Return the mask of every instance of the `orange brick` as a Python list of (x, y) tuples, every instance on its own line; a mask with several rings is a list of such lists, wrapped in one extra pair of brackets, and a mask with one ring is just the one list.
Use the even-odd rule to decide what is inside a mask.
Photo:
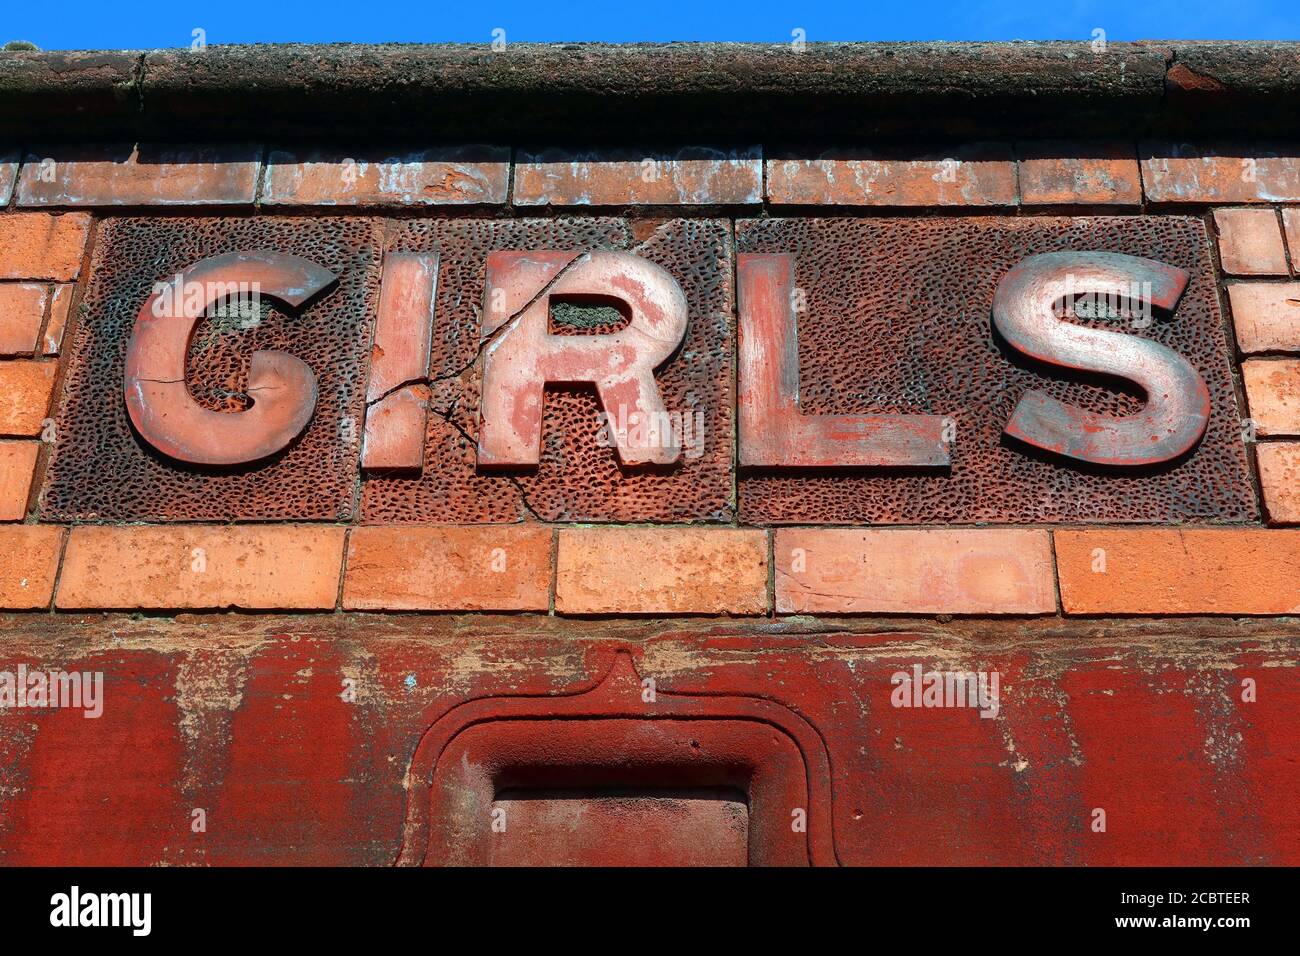
[(65, 532), (61, 527), (46, 525), (0, 525), (0, 607), (9, 610), (45, 609), (49, 606), (54, 587)]
[(1017, 194), (1015, 163), (1009, 146), (998, 144), (974, 144), (943, 154), (937, 153), (921, 155), (875, 154), (866, 150), (834, 150), (812, 159), (796, 156), (767, 160), (767, 195), (774, 204), (905, 206), (1016, 205)]
[(1256, 445), (1261, 487), (1270, 522), (1277, 524), (1300, 524), (1300, 443), (1287, 443), (1267, 442)]
[(1293, 262), (1300, 261), (1300, 209), (1294, 208), (1287, 208), (1282, 210), (1283, 230), (1287, 245), (1292, 257)]
[(21, 521), (25, 517), (39, 452), (39, 443), (23, 441), (0, 441), (0, 521)]
[(1254, 421), (1259, 437), (1300, 436), (1300, 359), (1249, 359), (1242, 364), (1242, 371), (1251, 419)]
[(54, 286), (50, 304), (50, 315), (43, 338), (43, 353), (47, 356), (57, 355), (61, 348), (63, 338), (70, 315), (70, 309), (74, 287), (71, 283)]
[(0, 362), (0, 435), (7, 436), (34, 437), (40, 434), (43, 422), (49, 412), (57, 363), (52, 361), (10, 360)]
[(0, 279), (42, 279), (68, 282), (78, 275), (90, 225), (90, 216), (81, 212), (60, 215), (33, 212), (0, 215)]
[(561, 529), (559, 533), (555, 611), (570, 614), (673, 614), (696, 613), (763, 614), (767, 609), (766, 533), (760, 530), (717, 528), (649, 528), (605, 527)]
[(1222, 614), (1245, 615), (1286, 614), (1300, 613), (1300, 531), (1257, 529), (1140, 529), (1056, 530), (1054, 534), (1062, 602), (1067, 614)]
[(761, 151), (757, 146), (733, 151), (703, 147), (688, 147), (669, 152), (639, 152), (624, 149), (575, 152), (563, 149), (521, 150), (516, 161), (513, 201), (518, 205), (740, 204), (755, 204), (762, 201)]
[(853, 529), (796, 528), (777, 530), (774, 543), (777, 613), (867, 613), (1042, 614), (1056, 611), (1050, 542), (1047, 531), (988, 529), (953, 530)]
[(1219, 237), (1219, 246), (1224, 272), (1231, 275), (1264, 275), (1279, 276), (1288, 274), (1287, 264), (1281, 229), (1275, 212), (1270, 208), (1235, 208), (1215, 210), (1214, 217)]
[(1248, 354), (1270, 351), (1300, 351), (1300, 283), (1232, 283), (1227, 286), (1238, 345), (1241, 351)]
[(0, 283), (0, 355), (8, 356), (35, 353), (48, 295), (48, 285), (35, 283)]
[(35, 148), (29, 151), (17, 187), (18, 206), (75, 206), (252, 204), (254, 199), (261, 158), (261, 146), (239, 144), (207, 146), (126, 145), (79, 148), (74, 155), (59, 147)]
[(510, 151), (503, 147), (476, 146), (449, 148), (437, 148), (374, 156), (369, 149), (352, 156), (337, 152), (277, 150), (270, 152), (261, 202), (267, 204), (334, 206), (384, 206), (505, 203), (507, 197)]
[(1143, 184), (1147, 199), (1153, 202), (1220, 203), (1286, 202), (1300, 200), (1300, 153), (1291, 146), (1278, 151), (1263, 151), (1254, 146), (1216, 143), (1204, 144), (1177, 144), (1151, 141), (1138, 144)]
[(549, 603), (552, 531), (545, 527), (508, 525), (467, 527), (359, 527), (352, 530), (349, 539), (342, 605), (348, 609), (381, 610), (437, 610), (546, 611)]
[(61, 609), (209, 609), (232, 608), (301, 610), (334, 608), (342, 569), (345, 528), (301, 525), (246, 525), (242, 526), (79, 526), (72, 530), (55, 603)]
[(1038, 141), (1018, 145), (1020, 198), (1023, 204), (1122, 204), (1135, 205), (1141, 203), (1141, 180), (1134, 147), (1131, 143), (1079, 143)]

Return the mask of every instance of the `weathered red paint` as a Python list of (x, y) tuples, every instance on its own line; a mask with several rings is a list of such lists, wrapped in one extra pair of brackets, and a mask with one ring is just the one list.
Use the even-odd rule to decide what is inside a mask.
[(799, 369), (793, 256), (743, 253), (738, 256), (739, 351), (738, 366), (738, 409), (739, 463), (746, 467), (812, 467), (945, 466), (950, 463), (947, 445), (943, 438), (944, 419), (937, 415), (894, 415), (820, 416), (803, 414), (799, 407)]
[[(181, 272), (169, 308), (157, 308), (164, 295), (157, 290), (141, 305), (126, 356), (124, 391), (128, 413), (138, 433), (153, 447), (179, 461), (202, 465), (232, 465), (258, 461), (283, 449), (307, 426), (317, 402), (317, 377), (310, 367), (292, 355), (277, 351), (255, 351), (251, 358), (247, 390), (255, 396), (253, 407), (235, 415), (202, 408), (189, 393), (186, 384), (186, 363), (191, 335), (204, 312), (216, 301), (243, 285), (254, 286), (267, 296), (298, 307), (332, 283), (337, 276), (312, 261), (278, 252), (236, 252), (204, 259)], [(199, 286), (202, 295), (190, 296), (187, 289)]]
[[(547, 383), (593, 383), (606, 414), (633, 427), (611, 427), (611, 437), (623, 464), (670, 464), (678, 460), (682, 451), (666, 423), (667, 413), (653, 373), (674, 353), (686, 332), (689, 304), (679, 284), (665, 269), (629, 253), (598, 251), (583, 254), (548, 252), (495, 252), (489, 255), (482, 330), (485, 345), (477, 457), (481, 467), (534, 465), (540, 462), (544, 395)], [(553, 335), (547, 328), (552, 298), (617, 299), (631, 312), (627, 326), (605, 335)]]
[[(599, 684), (580, 694), (543, 698), (487, 698), (458, 706), (425, 734), (416, 750), (406, 787), (411, 796), (399, 863), (433, 865), (485, 863), (491, 859), (492, 803), (502, 788), (583, 787), (587, 789), (730, 787), (744, 792), (749, 810), (749, 862), (781, 866), (834, 863), (830, 816), (829, 759), (815, 729), (796, 714), (771, 702), (743, 697), (677, 695), (644, 683), (626, 652), (620, 652)], [(613, 845), (632, 835), (614, 831), (606, 837)], [(801, 813), (804, 819), (798, 828), (790, 824)]]
[[(1191, 619), (1089, 623), (982, 621), (561, 621), (543, 617), (205, 616), (175, 619), (9, 617), (0, 620), (0, 671), (22, 664), (103, 670), (107, 685), (103, 717), (91, 721), (72, 711), (0, 709), (0, 861), (7, 863), (393, 864), (463, 840), (464, 862), (481, 858), (491, 820), (445, 803), (467, 760), (471, 778), (500, 798), (534, 785), (592, 799), (627, 783), (649, 797), (709, 779), (667, 773), (716, 752), (745, 757), (753, 746), (780, 763), (785, 746), (767, 736), (797, 739), (810, 792), (808, 840), (816, 863), (826, 833), (841, 864), (1295, 864), (1300, 861), (1300, 816), (1290, 784), (1300, 752), (1294, 715), (1300, 704), (1300, 637), (1285, 622)], [(898, 708), (891, 705), (891, 675), (916, 665), (939, 670), (997, 670), (1001, 675), (1000, 710), (989, 719), (968, 708)], [(489, 848), (496, 862), (551, 862), (525, 831)], [(646, 862), (627, 846), (637, 835), (618, 829), (606, 850), (584, 843), (588, 862)], [(456, 821), (451, 833), (411, 825), (410, 814), (430, 810)], [(614, 758), (634, 779), (578, 773), (589, 756), (608, 771)], [(622, 685), (604, 681), (621, 652), (630, 656)], [(759, 738), (730, 725), (757, 717), (770, 729)], [(517, 772), (540, 753), (547, 773), (532, 777)], [(205, 833), (190, 829), (194, 809), (207, 810)], [(654, 679), (655, 703), (642, 701), (645, 679)], [(1106, 831), (1091, 828), (1097, 808), (1106, 810)], [(1255, 701), (1243, 701), (1243, 680), (1256, 683)], [(456, 791), (482, 809), (484, 792)], [(541, 826), (544, 813), (511, 818)], [(751, 803), (751, 837), (763, 810)]]
[(1190, 278), (1184, 270), (1145, 258), (1106, 252), (1060, 252), (1035, 255), (1017, 264), (999, 282), (992, 306), (997, 331), (1014, 347), (1037, 360), (1083, 371), (1113, 375), (1136, 382), (1146, 392), (1147, 402), (1140, 412), (1121, 418), (1076, 408), (1035, 389), (1020, 396), (1005, 434), (1047, 451), (1095, 464), (1130, 466), (1150, 465), (1176, 458), (1191, 449), (1204, 434), (1210, 415), (1210, 393), (1203, 377), (1182, 355), (1156, 342), (1125, 333), (1089, 328), (1060, 321), (1055, 310), (1062, 301), (1073, 296), (1100, 297), (1119, 302), (1145, 302), (1172, 311)]

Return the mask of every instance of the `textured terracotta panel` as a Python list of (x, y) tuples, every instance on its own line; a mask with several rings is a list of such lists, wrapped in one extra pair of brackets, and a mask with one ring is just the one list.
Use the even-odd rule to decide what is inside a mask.
[[(627, 221), (613, 217), (513, 221), (438, 220), (402, 223), (389, 249), (439, 253), (440, 263), (431, 370), (431, 392), (423, 470), (419, 477), (387, 476), (367, 478), (363, 491), (363, 517), (368, 523), (516, 521), (529, 516), (549, 521), (629, 521), (728, 520), (732, 515), (731, 469), (734, 393), (732, 378), (732, 274), (727, 223), (716, 220), (669, 220), (636, 233)], [(482, 362), (479, 352), (487, 254), (494, 250), (549, 250), (627, 250), (665, 268), (681, 286), (688, 301), (688, 327), (682, 347), (654, 376), (669, 414), (680, 412), (690, 426), (703, 422), (702, 443), (672, 467), (621, 467), (611, 442), (600, 443), (604, 422), (593, 388), (558, 386), (546, 390), (540, 465), (490, 473), (478, 469), (476, 453)], [(583, 328), (585, 335), (598, 333), (604, 325)]]
[[(804, 291), (808, 309), (799, 313), (800, 405), (805, 414), (936, 414), (952, 418), (956, 429), (949, 470), (773, 469), (742, 472), (740, 483), (741, 518), (748, 523), (941, 523), (1071, 521), (1151, 522), (1252, 520), (1258, 517), (1247, 466), (1205, 231), (1201, 221), (1176, 217), (884, 219), (776, 219), (739, 222), (738, 251), (796, 255), (796, 287)], [(994, 288), (1011, 267), (1031, 254), (1065, 250), (1098, 250), (1147, 257), (1187, 270), (1193, 276), (1172, 318), (1160, 317), (1142, 330), (1102, 318), (1075, 321), (1150, 338), (1181, 353), (1208, 382), (1212, 402), (1209, 426), (1199, 448), (1168, 465), (1120, 470), (1082, 464), (1013, 444), (1001, 435), (1018, 399), (1031, 388), (1098, 414), (1131, 415), (1141, 407), (1141, 396), (1123, 385), (1078, 378), (1020, 355), (1000, 340), (990, 324)]]
[[(246, 218), (166, 219), (128, 218), (109, 221), (103, 225), (67, 374), (53, 458), (45, 487), (43, 513), (47, 519), (126, 520), (341, 519), (353, 515), (363, 410), (365, 367), (379, 288), (377, 228), (369, 219)], [(237, 318), (212, 318), (199, 323), (191, 340), (186, 376), (190, 394), (207, 410), (235, 412), (247, 406), (248, 363), (254, 350), (280, 350), (301, 359), (316, 373), (319, 396), (310, 424), (292, 445), (264, 462), (222, 469), (185, 465), (158, 455), (131, 431), (123, 398), (124, 361), (133, 323), (152, 286), (203, 257), (261, 247), (313, 259), (341, 277), (298, 314), (286, 314), (264, 298), (261, 321), (245, 329)]]

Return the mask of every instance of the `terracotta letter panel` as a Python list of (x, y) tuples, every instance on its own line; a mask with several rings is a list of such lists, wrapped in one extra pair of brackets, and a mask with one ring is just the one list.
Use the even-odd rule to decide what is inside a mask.
[[(738, 255), (794, 255), (798, 313), (798, 392), (801, 412), (807, 416), (885, 414), (943, 416), (951, 421), (950, 468), (901, 469), (752, 468), (743, 470), (738, 483), (742, 523), (850, 523), (1211, 522), (1257, 520), (1229, 364), (1230, 351), (1219, 311), (1204, 224), (1186, 217), (1068, 218), (977, 217), (933, 219), (769, 219), (738, 222)], [(992, 327), (993, 291), (1013, 267), (1034, 254), (1065, 251), (1113, 252), (1142, 257), (1188, 273), (1188, 285), (1172, 314), (1156, 309), (1147, 325), (1136, 328), (1131, 318), (1068, 318), (1062, 321), (1137, 336), (1178, 352), (1209, 386), (1210, 412), (1205, 434), (1190, 452), (1164, 464), (1122, 467), (1091, 464), (1035, 448), (1003, 434), (1018, 402), (1031, 391), (1090, 413), (1121, 417), (1138, 415), (1146, 403), (1141, 390), (1119, 379), (1089, 375), (1028, 357), (1010, 346)]]

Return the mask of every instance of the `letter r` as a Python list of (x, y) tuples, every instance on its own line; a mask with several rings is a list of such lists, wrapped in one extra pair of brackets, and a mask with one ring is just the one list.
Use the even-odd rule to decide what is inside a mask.
[[(685, 334), (688, 320), (687, 298), (674, 278), (662, 268), (633, 254), (620, 252), (497, 251), (488, 256), (482, 330), (485, 349), (478, 445), (478, 464), (488, 466), (536, 465), (540, 460), (545, 387), (549, 383), (592, 383), (604, 410), (613, 417), (625, 412), (634, 426), (661, 421), (666, 412), (653, 372), (675, 352)], [(551, 299), (560, 296), (621, 302), (630, 312), (630, 323), (613, 333), (598, 335), (554, 335), (548, 329)], [(681, 448), (668, 428), (648, 447), (638, 447), (621, 428), (610, 430), (620, 461), (625, 464), (670, 464), (680, 459)]]

